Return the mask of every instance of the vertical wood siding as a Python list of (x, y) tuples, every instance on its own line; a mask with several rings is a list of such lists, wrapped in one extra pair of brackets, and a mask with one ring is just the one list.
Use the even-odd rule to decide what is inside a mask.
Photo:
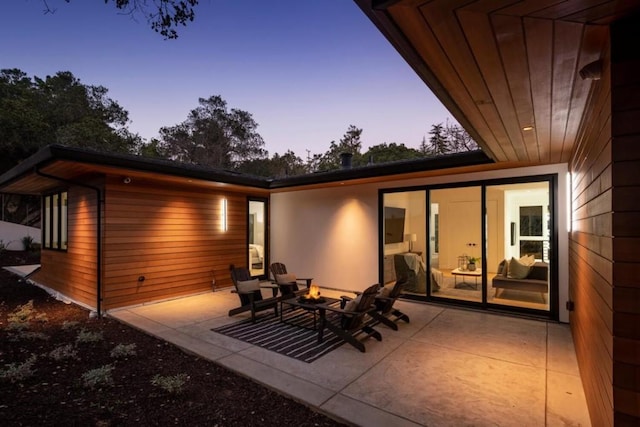
[(70, 187), (68, 191), (68, 248), (67, 252), (42, 249), (41, 256), (42, 269), (32, 279), (47, 286), (79, 302), (95, 308), (97, 304), (96, 277), (97, 248), (96, 244), (97, 228), (97, 196), (94, 190), (81, 187)]
[[(126, 185), (117, 177), (107, 179), (106, 192), (104, 238), (104, 305), (106, 309), (212, 290), (212, 279), (216, 278), (216, 287), (230, 286), (229, 265), (246, 266), (247, 252), (246, 236), (247, 230), (246, 194), (163, 186), (157, 184), (134, 181)], [(224, 197), (228, 201), (228, 232), (221, 231), (221, 201)], [(137, 280), (144, 275), (144, 281)]]
[(612, 43), (612, 98), (612, 191), (611, 198), (612, 208), (613, 260), (613, 384), (614, 424), (619, 425), (640, 425), (640, 51), (636, 48), (630, 48), (629, 44), (640, 40), (640, 17), (636, 16), (614, 24), (611, 29)]

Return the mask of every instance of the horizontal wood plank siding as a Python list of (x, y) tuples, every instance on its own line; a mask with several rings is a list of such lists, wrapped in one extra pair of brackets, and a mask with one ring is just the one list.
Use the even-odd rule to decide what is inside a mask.
[[(614, 342), (613, 370), (614, 417), (618, 425), (640, 425), (640, 273), (640, 198), (637, 193), (640, 181), (640, 100), (637, 96), (640, 92), (640, 51), (628, 48), (629, 40), (640, 40), (640, 17), (636, 16), (611, 25), (612, 45), (612, 164), (612, 203), (615, 207), (612, 220), (614, 264), (613, 273), (613, 332), (618, 346)], [(630, 193), (636, 195), (629, 198)], [(635, 270), (635, 274), (627, 273)]]
[(613, 359), (614, 350), (613, 265), (612, 201), (611, 120), (611, 96), (610, 69), (607, 65), (602, 79), (595, 84), (587, 108), (587, 112), (581, 124), (570, 162), (570, 170), (572, 174), (572, 230), (570, 238), (570, 297), (575, 305), (575, 310), (571, 312), (570, 321), (584, 388), (593, 425), (604, 426), (614, 426)]
[[(211, 291), (214, 277), (218, 288), (230, 286), (229, 265), (246, 266), (247, 254), (246, 236), (247, 232), (247, 194), (181, 187), (158, 187), (152, 182), (134, 182), (123, 185), (121, 178), (107, 178), (105, 218), (104, 257), (104, 304), (106, 309), (164, 299), (202, 292)], [(228, 228), (226, 232), (221, 230), (221, 202), (223, 198), (227, 200), (227, 214)]]
[(93, 308), (97, 308), (97, 207), (98, 203), (96, 191), (87, 188), (75, 186), (68, 188), (68, 251), (58, 251), (43, 249), (41, 253), (41, 270), (33, 276), (34, 280), (53, 289), (70, 298)]

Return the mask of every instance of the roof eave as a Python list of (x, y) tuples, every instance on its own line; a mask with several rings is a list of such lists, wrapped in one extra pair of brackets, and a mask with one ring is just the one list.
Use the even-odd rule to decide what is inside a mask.
[(177, 164), (164, 160), (97, 152), (83, 149), (56, 145), (48, 145), (10, 170), (0, 176), (0, 190), (20, 177), (57, 160), (68, 161), (129, 169), (133, 170), (158, 173), (189, 178), (264, 189), (268, 189), (271, 181), (270, 179), (231, 172), (212, 169), (202, 167)]
[(406, 174), (429, 171), (480, 165), (494, 162), (483, 151), (478, 150), (470, 152), (453, 154), (425, 159), (393, 162), (356, 168), (345, 169), (276, 179), (271, 182), (270, 189), (280, 189), (299, 186), (322, 184), (334, 182), (342, 182), (377, 177)]

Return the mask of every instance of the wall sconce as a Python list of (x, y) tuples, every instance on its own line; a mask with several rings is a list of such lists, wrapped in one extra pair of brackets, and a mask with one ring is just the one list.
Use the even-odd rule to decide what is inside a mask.
[(585, 65), (579, 71), (580, 77), (584, 80), (599, 80), (602, 74), (603, 62), (602, 60), (597, 60)]
[(221, 201), (221, 231), (225, 232), (228, 230), (227, 213), (227, 200), (228, 199), (224, 198)]

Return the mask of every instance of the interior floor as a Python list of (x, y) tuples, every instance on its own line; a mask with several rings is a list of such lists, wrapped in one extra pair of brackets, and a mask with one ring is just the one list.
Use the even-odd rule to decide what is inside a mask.
[[(548, 299), (548, 294), (543, 294), (536, 292), (512, 290), (513, 289), (498, 289), (496, 297), (496, 289), (491, 286), (492, 279), (497, 273), (488, 273), (488, 284), (487, 301), (488, 303), (539, 310), (549, 310)], [(464, 301), (481, 302), (482, 298), (481, 282), (481, 278), (477, 278), (477, 289), (475, 289), (476, 278), (468, 278), (460, 279), (451, 274), (452, 270), (442, 269), (444, 281), (443, 285), (437, 291), (433, 292), (433, 297), (447, 298)], [(405, 292), (405, 294), (416, 295), (420, 295), (412, 292)]]

